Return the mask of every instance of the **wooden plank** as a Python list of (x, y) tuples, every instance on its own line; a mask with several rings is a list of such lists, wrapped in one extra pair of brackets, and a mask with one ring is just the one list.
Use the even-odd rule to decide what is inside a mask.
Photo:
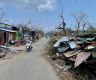
[(78, 54), (79, 53), (81, 52), (79, 51), (69, 51), (65, 53), (64, 52), (64, 56), (68, 58), (69, 58)]

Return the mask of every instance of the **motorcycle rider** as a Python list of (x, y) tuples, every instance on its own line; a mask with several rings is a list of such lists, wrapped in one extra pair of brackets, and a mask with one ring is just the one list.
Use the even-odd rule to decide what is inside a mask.
[(32, 47), (33, 49), (32, 44), (32, 39), (30, 35), (29, 35), (26, 41), (26, 46), (27, 52), (31, 51)]

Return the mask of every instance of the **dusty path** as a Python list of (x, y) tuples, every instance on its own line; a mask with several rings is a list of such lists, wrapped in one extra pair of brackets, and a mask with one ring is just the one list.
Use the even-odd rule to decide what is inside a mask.
[(44, 46), (48, 41), (48, 39), (43, 38), (41, 39), (37, 42), (35, 43), (33, 47), (34, 47), (32, 51), (33, 52), (31, 52), (27, 54), (21, 54), (17, 56), (3, 64), (0, 64), (0, 80), (59, 80), (59, 78), (50, 64), (45, 60), (44, 59), (41, 55), (42, 54), (39, 54), (43, 52), (41, 51)]

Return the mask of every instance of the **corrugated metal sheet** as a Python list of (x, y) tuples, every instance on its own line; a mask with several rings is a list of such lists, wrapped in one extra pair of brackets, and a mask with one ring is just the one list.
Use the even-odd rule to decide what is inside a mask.
[(79, 66), (79, 65), (90, 57), (91, 53), (92, 52), (81, 52), (77, 54), (77, 57), (75, 61), (75, 68)]
[(68, 36), (65, 36), (61, 38), (54, 44), (54, 47), (58, 47), (60, 43), (65, 41), (69, 41)]
[(16, 32), (18, 31), (14, 31), (9, 29), (0, 28), (1, 31), (12, 32)]
[(75, 42), (71, 41), (73, 42), (69, 42), (70, 48), (73, 49), (77, 47)]

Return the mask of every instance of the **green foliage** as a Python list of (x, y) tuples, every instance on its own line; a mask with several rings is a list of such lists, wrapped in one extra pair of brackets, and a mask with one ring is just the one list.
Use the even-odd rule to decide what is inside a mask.
[(24, 37), (22, 33), (20, 32), (18, 32), (19, 37), (20, 35), (21, 40), (24, 40)]
[(55, 54), (56, 54), (56, 49), (52, 46), (56, 43), (57, 39), (56, 37), (51, 37), (50, 42), (49, 40), (48, 50), (48, 54), (51, 56)]

